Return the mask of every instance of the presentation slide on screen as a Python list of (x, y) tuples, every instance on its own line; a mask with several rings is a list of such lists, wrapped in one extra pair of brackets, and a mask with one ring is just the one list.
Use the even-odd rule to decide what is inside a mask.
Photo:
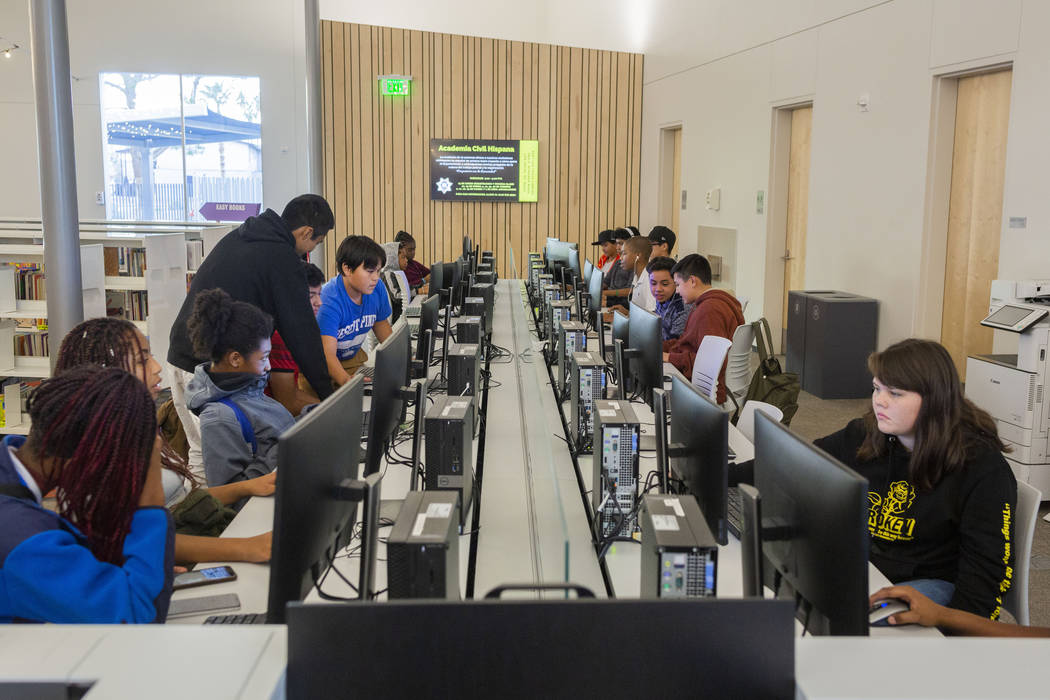
[(451, 201), (538, 202), (538, 140), (500, 140), (430, 139), (431, 177), (431, 200)]

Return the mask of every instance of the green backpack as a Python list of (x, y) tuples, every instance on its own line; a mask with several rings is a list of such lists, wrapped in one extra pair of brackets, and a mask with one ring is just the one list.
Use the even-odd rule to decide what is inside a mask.
[(778, 360), (772, 354), (772, 340), (769, 325), (764, 317), (752, 323), (757, 343), (760, 362), (753, 376), (744, 401), (756, 400), (770, 404), (780, 409), (783, 413), (782, 424), (788, 425), (798, 409), (798, 398), (801, 388), (797, 373), (783, 371)]

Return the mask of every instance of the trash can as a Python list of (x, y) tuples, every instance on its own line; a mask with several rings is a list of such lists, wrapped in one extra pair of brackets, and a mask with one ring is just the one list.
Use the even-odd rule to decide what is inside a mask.
[[(867, 368), (867, 358), (877, 348), (878, 300), (842, 291), (808, 291), (799, 293), (799, 299), (806, 310), (802, 343), (800, 381), (803, 390), (823, 399), (862, 398), (871, 394), (871, 376)], [(791, 363), (789, 358), (787, 364), (790, 371), (799, 371)], [(793, 311), (792, 299), (789, 295), (789, 311)], [(794, 329), (789, 325), (788, 335), (790, 340)], [(795, 322), (792, 314), (789, 323)]]

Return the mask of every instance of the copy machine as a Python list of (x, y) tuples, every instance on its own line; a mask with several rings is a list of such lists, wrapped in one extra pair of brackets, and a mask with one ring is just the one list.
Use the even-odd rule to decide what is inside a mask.
[(1047, 351), (1050, 344), (1050, 280), (1003, 281), (998, 279), (992, 283), (989, 314), (980, 324), (999, 330), (1018, 334), (1018, 355), (975, 355), (967, 357), (965, 394), (968, 398), (996, 418), (1000, 439), (1013, 450), (1005, 455), (1017, 478), (1039, 489), (1046, 497), (1050, 497), (1050, 456), (1048, 452), (1048, 428), (1050, 424), (1050, 392), (1044, 391), (1047, 380)]

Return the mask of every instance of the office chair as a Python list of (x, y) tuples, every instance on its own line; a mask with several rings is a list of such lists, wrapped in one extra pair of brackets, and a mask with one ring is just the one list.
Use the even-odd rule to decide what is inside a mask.
[(737, 327), (734, 333), (731, 346), (729, 350), (725, 381), (727, 389), (736, 399), (738, 403), (742, 403), (748, 391), (753, 374), (750, 363), (754, 338), (754, 329), (748, 322)]
[(716, 401), (719, 374), (727, 356), (728, 351), (733, 341), (717, 336), (709, 335), (703, 338), (695, 358), (693, 368), (691, 380), (693, 385), (697, 387), (709, 397), (712, 401)]
[(761, 401), (752, 400), (744, 403), (740, 416), (736, 425), (743, 435), (747, 438), (749, 442), (754, 442), (754, 431), (755, 413), (759, 411), (769, 416), (779, 423), (783, 418), (783, 414), (782, 410), (775, 406)]
[(1015, 521), (1014, 548), (1015, 557), (1012, 586), (1003, 599), (1003, 607), (1022, 625), (1030, 625), (1029, 604), (1029, 579), (1032, 542), (1042, 496), (1040, 491), (1027, 483), (1018, 480), (1017, 509)]

